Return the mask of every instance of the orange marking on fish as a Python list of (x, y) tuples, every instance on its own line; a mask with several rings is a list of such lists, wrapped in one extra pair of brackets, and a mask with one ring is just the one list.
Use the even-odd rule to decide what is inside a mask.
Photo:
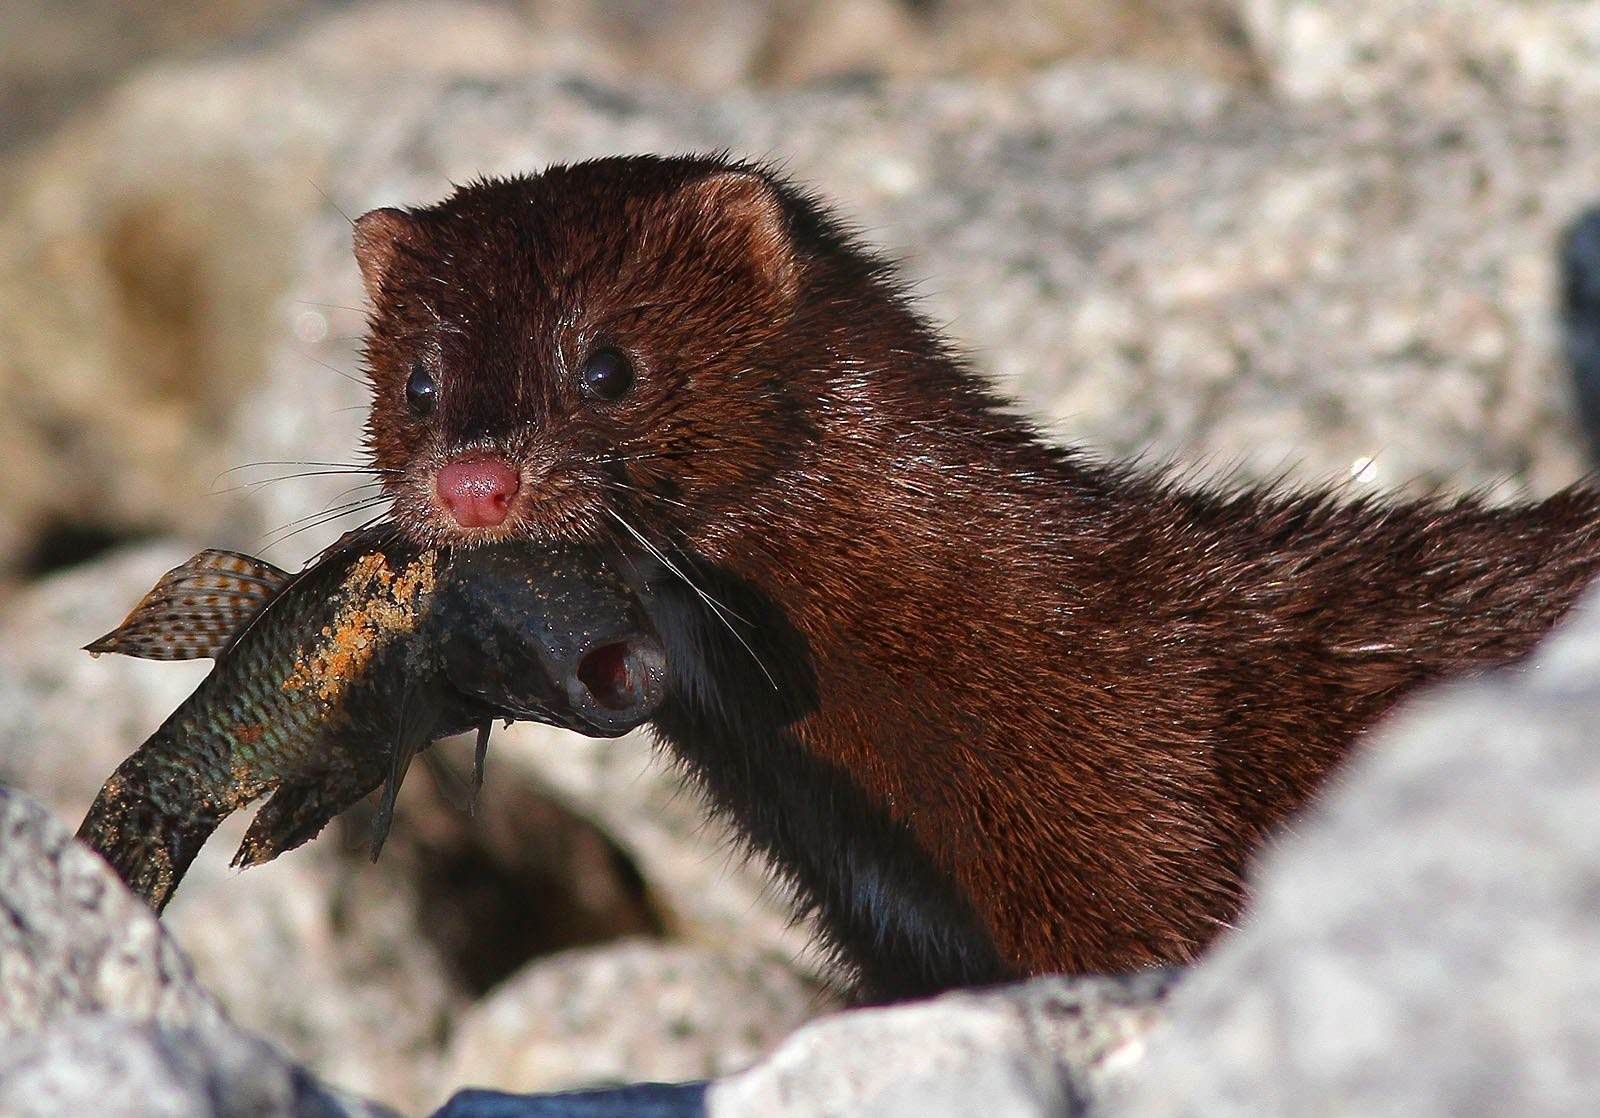
[(395, 573), (381, 554), (367, 555), (354, 564), (341, 585), (341, 596), (346, 599), (330, 625), (324, 627), (314, 648), (299, 656), (282, 686), (285, 691), (312, 691), (325, 702), (336, 703), (350, 683), (362, 672), (375, 654), (396, 635), (412, 632), (419, 621), (418, 606), (435, 589), (437, 552), (431, 549)]

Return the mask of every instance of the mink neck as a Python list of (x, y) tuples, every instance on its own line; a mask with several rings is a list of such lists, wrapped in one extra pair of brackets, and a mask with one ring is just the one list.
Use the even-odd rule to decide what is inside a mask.
[[(675, 676), (655, 727), (707, 793), (754, 847), (767, 855), (873, 998), (909, 997), (1012, 977), (982, 917), (926, 838), (926, 830), (957, 832), (926, 813), (915, 830), (898, 807), (927, 800), (891, 775), (901, 761), (915, 767), (919, 730), (963, 732), (960, 689), (946, 671), (924, 670), (930, 651), (948, 639), (914, 601), (936, 610), (946, 585), (1003, 534), (1021, 548), (1056, 536), (1025, 516), (1025, 506), (1073, 492), (1093, 500), (1093, 481), (997, 405), (973, 376), (938, 352), (923, 352), (918, 363), (823, 386), (805, 386), (811, 448), (760, 492), (728, 505), (707, 530), (690, 535), (673, 570), (654, 565), (651, 612)], [(917, 708), (896, 741), (879, 734), (875, 693)], [(651, 570), (647, 556), (630, 561)]]
[(889, 1001), (930, 995), (956, 987), (991, 984), (1013, 977), (968, 897), (928, 856), (908, 827), (885, 810), (846, 769), (807, 747), (795, 731), (820, 705), (815, 653), (779, 607), (758, 588), (710, 565), (689, 560), (670, 571), (637, 556), (630, 563), (646, 582), (645, 604), (664, 645), (669, 671), (668, 696), (653, 726), (720, 812), (732, 821), (749, 847), (761, 853), (793, 894), (800, 913), (813, 919), (865, 1001)]

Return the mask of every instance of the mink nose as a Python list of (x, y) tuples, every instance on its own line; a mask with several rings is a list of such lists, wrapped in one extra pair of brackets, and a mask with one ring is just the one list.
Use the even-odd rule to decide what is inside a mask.
[(451, 462), (438, 470), (435, 480), (435, 487), (440, 499), (458, 525), (465, 528), (498, 526), (506, 519), (513, 499), (520, 486), (520, 475), (501, 457), (487, 456)]

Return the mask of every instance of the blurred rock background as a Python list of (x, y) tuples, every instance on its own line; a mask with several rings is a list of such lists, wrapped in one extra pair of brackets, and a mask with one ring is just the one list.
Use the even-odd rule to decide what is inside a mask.
[[(160, 572), (202, 545), (237, 546), (293, 566), (341, 529), (316, 515), (362, 497), (358, 476), (292, 476), (360, 458), (362, 305), (344, 218), (374, 205), (432, 201), (467, 177), (622, 151), (722, 149), (775, 160), (837, 201), (872, 240), (904, 258), (930, 309), (997, 380), (1061, 435), (1108, 453), (1177, 461), (1200, 476), (1280, 474), (1353, 486), (1485, 486), (1502, 495), (1550, 492), (1586, 469), (1566, 396), (1555, 324), (1554, 242), (1565, 221), (1600, 195), (1600, 0), (1405, 3), (1400, 0), (766, 0), (316, 3), (244, 0), (213, 4), (12, 1), (0, 18), (0, 776), (76, 821), (101, 781), (194, 684), (201, 667), (91, 661), (75, 649), (112, 625)], [(168, 924), (226, 1010), (334, 1083), (415, 1112), (467, 1081), (528, 1090), (628, 1078), (680, 1078), (735, 1070), (833, 1003), (800, 931), (639, 738), (601, 744), (526, 727), (496, 738), (483, 811), (459, 812), (461, 754), (409, 782), (401, 827), (377, 867), (365, 861), (359, 817), (284, 861), (238, 876), (225, 868), (230, 834), (219, 836), (172, 905)]]

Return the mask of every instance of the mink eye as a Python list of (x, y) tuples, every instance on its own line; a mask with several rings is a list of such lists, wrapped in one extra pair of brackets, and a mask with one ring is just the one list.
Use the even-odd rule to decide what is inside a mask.
[(437, 401), (437, 385), (433, 378), (421, 362), (415, 363), (406, 385), (406, 397), (408, 405), (415, 416), (424, 417), (433, 411)]
[(605, 347), (590, 353), (580, 372), (580, 381), (583, 391), (592, 398), (608, 401), (615, 401), (626, 395), (634, 385), (634, 373), (632, 365), (626, 356), (615, 348)]

